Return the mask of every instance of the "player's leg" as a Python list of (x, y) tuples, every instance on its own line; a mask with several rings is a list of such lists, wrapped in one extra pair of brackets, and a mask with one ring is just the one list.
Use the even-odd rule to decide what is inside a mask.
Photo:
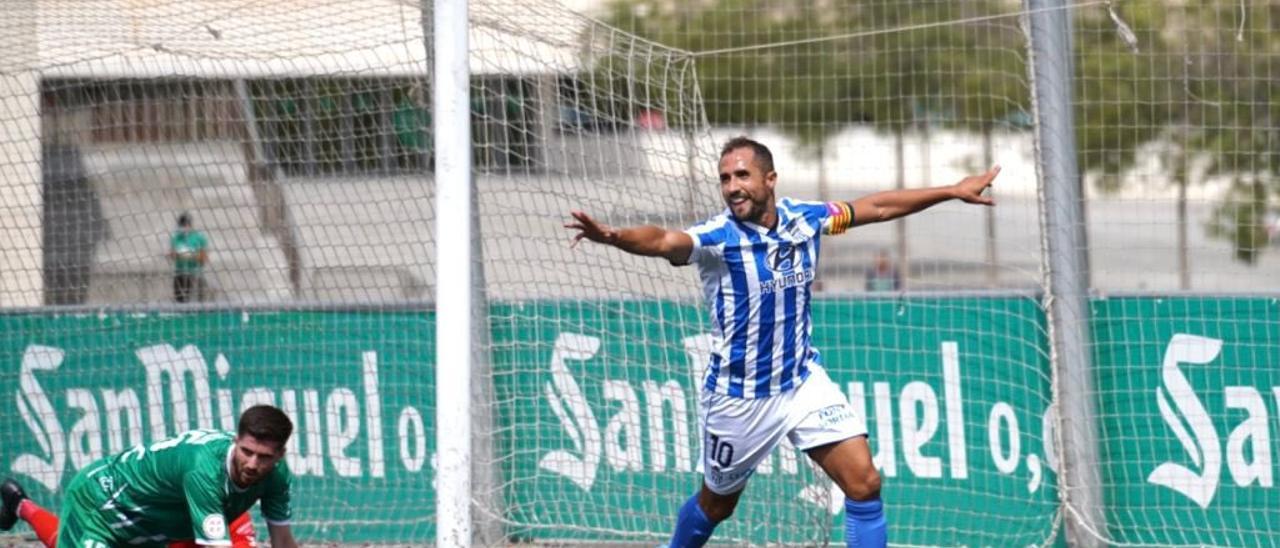
[(699, 466), (705, 477), (700, 490), (688, 499), (680, 509), (677, 525), (670, 543), (671, 548), (699, 547), (706, 543), (717, 525), (733, 513), (749, 478), (761, 460), (765, 458), (781, 440), (786, 431), (786, 417), (779, 397), (748, 400), (704, 392), (700, 403), (704, 418), (702, 455)]
[(192, 276), (184, 273), (180, 273), (174, 275), (174, 297), (176, 302), (181, 303), (190, 302), (193, 289)]
[(108, 527), (94, 519), (97, 513), (94, 509), (77, 507), (75, 503), (64, 502), (61, 508), (63, 518), (60, 522), (54, 540), (59, 545), (69, 548), (107, 548), (117, 544)]
[(845, 538), (848, 546), (885, 546), (887, 542), (887, 525), (880, 496), (881, 479), (873, 464), (866, 436), (860, 436), (811, 449), (807, 453), (833, 480), (845, 495)]
[(800, 419), (796, 427), (789, 432), (789, 438), (796, 447), (801, 449), (830, 476), (845, 495), (845, 538), (848, 546), (885, 546), (887, 542), (887, 526), (880, 497), (881, 478), (873, 463), (867, 441), (865, 419), (856, 415), (842, 392), (820, 367), (811, 367), (811, 375), (797, 391), (797, 406), (795, 410)]
[(739, 489), (735, 492), (728, 494), (717, 494), (704, 482), (699, 492), (687, 499), (680, 509), (675, 530), (668, 545), (671, 548), (701, 547), (708, 541), (718, 524), (728, 518), (736, 507), (743, 490)]
[(62, 546), (69, 548), (110, 548), (118, 544), (110, 533), (102, 530), (102, 528), (86, 522), (78, 517), (62, 520), (58, 530), (57, 539)]
[(73, 477), (63, 492), (63, 497), (59, 512), (60, 520), (56, 536), (57, 544), (65, 548), (105, 548), (123, 545), (111, 526), (107, 523), (100, 509), (106, 501), (108, 495), (102, 492), (102, 488), (82, 470)]
[(29, 524), (42, 544), (47, 548), (57, 548), (57, 532), (59, 528), (60, 522), (57, 516), (51, 512), (41, 507), (29, 499), (25, 499), (19, 509), (19, 514), (22, 519)]
[(21, 486), (11, 478), (7, 478), (0, 486), (0, 500), (3, 504), (0, 508), (0, 530), (10, 530), (19, 518), (28, 523), (46, 548), (55, 548), (59, 523), (57, 516), (43, 508), (27, 497)]

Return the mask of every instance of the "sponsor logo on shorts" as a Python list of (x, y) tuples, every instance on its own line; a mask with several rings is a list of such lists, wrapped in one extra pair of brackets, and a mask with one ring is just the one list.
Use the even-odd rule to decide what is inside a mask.
[(722, 471), (716, 464), (712, 464), (712, 468), (708, 471), (707, 475), (713, 484), (719, 484), (732, 483), (750, 475), (755, 470), (751, 469), (741, 469), (728, 472)]
[(841, 404), (836, 404), (824, 408), (818, 411), (820, 423), (825, 427), (832, 426), (853, 419), (852, 409), (847, 405)]
[(217, 540), (226, 537), (226, 524), (223, 516), (218, 514), (209, 514), (203, 520), (201, 526), (205, 537), (210, 540)]

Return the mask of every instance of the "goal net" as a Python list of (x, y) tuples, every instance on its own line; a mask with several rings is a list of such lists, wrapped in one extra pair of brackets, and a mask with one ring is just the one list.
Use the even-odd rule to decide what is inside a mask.
[[(287, 461), (296, 478), (298, 537), (323, 542), (417, 543), (433, 539), (434, 367), (433, 321), (434, 247), (433, 180), (429, 63), (420, 7), (387, 1), (283, 3), (34, 3), (4, 28), (5, 219), (5, 354), (13, 365), (0, 379), (18, 409), (6, 415), (3, 463), (40, 500), (54, 507), (68, 480), (94, 459), (192, 427), (232, 427), (239, 410), (259, 401), (281, 405), (298, 423)], [(1011, 83), (997, 92), (925, 89), (914, 99), (892, 78), (856, 98), (851, 85), (885, 78), (893, 65), (911, 59), (918, 74), (948, 73), (947, 60), (902, 40), (873, 39), (748, 56), (698, 57), (698, 44), (621, 30), (549, 2), (471, 2), (472, 125), (486, 326), (477, 373), (474, 508), (483, 542), (657, 542), (669, 535), (678, 506), (699, 486), (697, 394), (710, 349), (710, 322), (694, 271), (588, 244), (571, 249), (564, 223), (576, 208), (613, 225), (689, 226), (723, 208), (714, 178), (718, 144), (732, 135), (749, 132), (777, 150), (782, 194), (804, 199), (850, 199), (870, 189), (939, 181), (990, 162), (980, 146), (942, 153), (936, 142), (986, 143), (987, 151), (1026, 146), (1027, 136), (1010, 125), (1025, 105), (1016, 48), (985, 35), (1009, 36), (1010, 24), (962, 27), (941, 52), (978, 48)], [(902, 542), (1038, 543), (1054, 532), (1053, 475), (1039, 426), (1049, 405), (1042, 318), (1028, 289), (1037, 281), (1035, 246), (1007, 245), (1000, 268), (981, 267), (993, 241), (980, 211), (948, 206), (911, 225), (870, 228), (829, 242), (814, 298), (815, 338), (833, 377), (867, 419)], [(761, 465), (734, 519), (716, 533), (725, 543), (814, 544), (839, 538), (842, 495), (795, 449), (785, 445)], [(779, 71), (778, 91), (741, 105), (704, 100), (704, 81), (726, 87), (715, 71), (725, 63), (760, 63), (759, 79), (736, 85), (767, 90), (766, 69)], [(895, 256), (908, 239), (921, 259), (878, 281), (887, 292), (866, 294), (867, 266), (880, 248)], [(824, 107), (801, 104), (835, 97), (855, 100), (817, 130), (837, 136), (815, 167), (812, 143)], [(802, 79), (796, 67), (860, 50), (875, 52), (871, 65), (834, 66), (820, 79)], [(949, 122), (925, 123), (960, 105), (947, 97), (972, 102), (953, 115), (966, 124), (991, 122), (988, 141), (973, 141)], [(767, 104), (786, 109), (780, 122), (743, 115), (726, 127), (724, 112)], [(1031, 203), (1011, 193), (1004, 211), (1033, 227)], [(1002, 508), (1002, 527), (976, 526), (979, 505)], [(994, 299), (935, 290), (1007, 288)], [(886, 6), (873, 8), (877, 26), (903, 25)], [(790, 34), (751, 36), (762, 41), (800, 37), (799, 19), (789, 17)], [(849, 154), (884, 162), (848, 167)], [(823, 33), (849, 23), (845, 16), (824, 22)], [(840, 132), (835, 128), (873, 120), (883, 124)], [(926, 248), (944, 230), (945, 245)]]
[[(783, 4), (764, 0), (676, 6), (655, 2), (617, 5), (606, 17), (617, 26), (695, 53), (707, 117), (716, 141), (744, 132), (774, 148), (778, 195), (814, 200), (850, 200), (879, 191), (949, 184), (999, 163), (1003, 168), (991, 194), (999, 205), (991, 209), (950, 202), (900, 221), (855, 227), (845, 235), (823, 238), (813, 305), (813, 341), (830, 373), (868, 423), (871, 451), (883, 479), (883, 496), (893, 544), (1051, 544), (1059, 533), (1056, 455), (1050, 450), (1054, 421), (1046, 321), (1040, 299), (1043, 277), (1026, 42), (1015, 7), (1001, 2), (887, 1)], [(754, 476), (741, 500), (747, 505), (722, 527), (752, 526), (746, 538), (759, 544), (843, 542), (843, 495), (818, 473), (806, 477), (806, 456), (783, 448), (771, 473)], [(764, 517), (803, 508), (809, 522)]]
[(294, 531), (307, 543), (421, 542), (433, 536), (431, 287), (433, 276), (428, 77), (420, 9), (394, 2), (102, 2), (20, 2), (0, 29), (0, 210), (0, 294), (4, 368), (0, 384), (6, 402), (0, 468), (23, 483), (34, 500), (55, 510), (70, 479), (96, 459), (193, 428), (234, 429), (240, 410), (257, 403), (276, 404), (292, 417), (296, 428), (285, 459), (294, 476)]
[[(55, 509), (70, 478), (100, 457), (197, 427), (233, 429), (239, 411), (258, 402), (280, 405), (297, 424), (286, 460), (296, 480), (294, 528), (305, 542), (419, 544), (434, 540), (434, 372), (434, 346), (434, 167), (427, 13), (415, 3), (365, 0), (352, 2), (35, 2), (22, 5), (0, 31), (3, 54), (2, 255), (5, 369), (0, 388), (15, 404), (0, 428), (9, 438), (0, 461), (44, 505)], [(625, 34), (548, 2), (472, 2), (471, 9), (473, 149), (489, 328), (477, 415), (476, 510), (487, 543), (546, 539), (621, 540), (656, 539), (693, 485), (697, 435), (691, 359), (705, 316), (687, 305), (695, 291), (693, 274), (585, 247), (571, 251), (562, 225), (570, 208), (586, 209), (614, 224), (686, 224), (717, 207), (706, 170), (714, 158), (689, 56)], [(606, 341), (585, 361), (592, 341)]]
[[(1170, 8), (1148, 1), (1067, 4), (1075, 25), (1074, 105), (1093, 299), (1086, 325), (1054, 325), (1044, 209), (1039, 165), (1025, 7), (994, 0), (576, 2), (590, 17), (552, 0), (471, 0), (469, 25), (478, 310), (483, 318), (473, 365), (472, 507), (477, 544), (658, 544), (670, 536), (679, 506), (701, 485), (698, 395), (714, 341), (697, 271), (586, 242), (570, 248), (569, 213), (579, 209), (610, 225), (690, 226), (724, 209), (715, 173), (720, 144), (741, 134), (773, 149), (780, 197), (848, 201), (877, 191), (942, 185), (1000, 163), (993, 208), (948, 202), (909, 218), (823, 238), (812, 294), (813, 341), (829, 373), (867, 424), (894, 545), (1036, 545), (1061, 542), (1077, 495), (1058, 480), (1065, 465), (1097, 468), (1102, 522), (1070, 534), (1121, 544), (1258, 544), (1280, 519), (1270, 498), (1275, 342), (1275, 177), (1270, 12), (1226, 0)], [(283, 2), (22, 0), (0, 22), (0, 374), (0, 393), (14, 406), (0, 417), (0, 472), (18, 479), (38, 502), (55, 509), (69, 480), (97, 458), (197, 427), (233, 429), (239, 411), (258, 402), (279, 405), (296, 421), (286, 460), (294, 476), (294, 529), (303, 543), (419, 545), (435, 540), (435, 435), (435, 370), (462, 364), (436, 363), (434, 292), (437, 270), (436, 235), (429, 2), (370, 0)], [(802, 453), (785, 442), (757, 468), (733, 517), (713, 537), (727, 545), (818, 545), (843, 541), (843, 496)], [(1097, 412), (1097, 462), (1061, 462), (1054, 332), (1087, 330)]]
[(1272, 542), (1280, 508), (1268, 494), (1274, 483), (1275, 416), (1280, 379), (1273, 364), (1280, 358), (1280, 315), (1274, 307), (1280, 263), (1280, 195), (1277, 184), (1275, 104), (1280, 92), (1273, 75), (1280, 58), (1273, 30), (1278, 22), (1276, 1), (1244, 3), (1223, 1), (1177, 4), (1144, 1), (1079, 12), (1073, 37), (1081, 61), (1075, 75), (1079, 156), (1086, 183), (1092, 287), (1106, 298), (1095, 299), (1091, 316), (1093, 365), (1097, 385), (1099, 462), (1107, 528), (1094, 533), (1117, 545), (1247, 545)]
[[(434, 242), (433, 179), (429, 62), (419, 6), (387, 1), (283, 3), (102, 2), (32, 3), (4, 28), (4, 203), (5, 349), (12, 367), (0, 376), (0, 389), (15, 396), (1, 462), (41, 501), (54, 508), (70, 478), (97, 458), (194, 427), (232, 428), (239, 410), (262, 401), (283, 407), (298, 424), (286, 459), (296, 478), (295, 528), (303, 540), (336, 543), (421, 543), (434, 538), (433, 445), (433, 368), (433, 321)], [(850, 199), (870, 189), (931, 182), (980, 168), (996, 150), (1028, 146), (1015, 124), (1026, 105), (1011, 23), (961, 27), (941, 52), (977, 48), (1009, 82), (997, 92), (900, 88), (890, 68), (910, 60), (917, 74), (961, 75), (911, 41), (872, 39), (751, 56), (695, 56), (699, 44), (664, 41), (573, 13), (552, 1), (471, 3), (473, 149), (486, 325), (477, 371), (473, 508), (482, 542), (658, 542), (669, 535), (678, 506), (700, 486), (697, 395), (710, 350), (710, 321), (694, 271), (588, 244), (571, 249), (563, 224), (576, 208), (613, 225), (689, 226), (723, 208), (714, 177), (719, 142), (749, 132), (777, 150), (782, 194), (804, 199)], [(1041, 429), (1049, 405), (1043, 318), (1030, 291), (1038, 279), (1034, 244), (1006, 244), (1001, 266), (983, 267), (995, 240), (978, 210), (947, 206), (921, 220), (829, 240), (813, 301), (814, 335), (832, 376), (867, 420), (898, 539), (910, 543), (1030, 543), (1052, 538), (1056, 526), (1052, 466)], [(760, 466), (734, 519), (720, 527), (716, 538), (734, 544), (815, 544), (839, 539), (842, 496), (799, 452), (785, 444)], [(768, 89), (767, 70), (779, 70), (778, 91), (742, 104), (704, 101), (705, 83)], [(796, 67), (862, 50), (875, 53), (870, 65), (833, 66), (818, 80), (802, 78)], [(714, 72), (725, 63), (759, 63), (759, 79), (734, 84)], [(901, 274), (879, 277), (869, 293), (867, 265), (885, 248)], [(1033, 233), (1032, 203), (1010, 192), (1005, 212)], [(724, 118), (726, 112), (771, 103), (785, 110), (781, 119)], [(818, 127), (824, 106), (803, 103), (834, 98), (855, 101)], [(868, 12), (885, 28), (903, 24), (885, 5)], [(801, 20), (789, 15), (790, 33), (751, 36), (764, 41), (799, 37)], [(981, 525), (982, 507), (999, 508), (1000, 527)], [(939, 290), (1004, 288), (993, 298)], [(815, 134), (836, 136), (814, 163)], [(985, 142), (954, 129), (985, 126)], [(822, 33), (850, 23), (844, 16), (823, 22)], [(878, 82), (863, 95), (851, 96), (855, 82)], [(938, 142), (966, 143), (964, 150), (941, 153)], [(848, 167), (855, 156), (884, 162)], [(909, 243), (919, 261), (897, 256)]]

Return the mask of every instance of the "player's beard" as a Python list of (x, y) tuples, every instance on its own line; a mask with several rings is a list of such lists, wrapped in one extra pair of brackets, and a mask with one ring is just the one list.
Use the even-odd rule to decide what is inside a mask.
[(745, 202), (735, 204), (731, 201), (739, 195), (735, 195), (726, 200), (727, 205), (737, 220), (760, 225), (767, 205), (764, 201), (758, 199), (745, 192), (740, 195), (746, 198)]
[(243, 488), (248, 487), (256, 483), (262, 479), (262, 474), (252, 475), (247, 466), (239, 462), (235, 462), (235, 475), (234, 482), (239, 487)]

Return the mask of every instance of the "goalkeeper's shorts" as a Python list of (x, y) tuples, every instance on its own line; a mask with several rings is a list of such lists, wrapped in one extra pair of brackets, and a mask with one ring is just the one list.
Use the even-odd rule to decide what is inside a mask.
[[(110, 523), (105, 514), (100, 510), (108, 495), (103, 491), (103, 487), (97, 483), (86, 472), (73, 476), (64, 493), (64, 499), (60, 510), (56, 545), (61, 548), (109, 548), (117, 546), (148, 546), (165, 547), (161, 542), (138, 542), (146, 539), (131, 539), (127, 541), (118, 533), (122, 530), (117, 523)], [(234, 548), (255, 548), (257, 544), (256, 533), (249, 513), (245, 512), (230, 524), (230, 545)], [(198, 545), (192, 540), (178, 540), (167, 544), (167, 548), (194, 548)]]
[(64, 497), (59, 513), (59, 524), (57, 536), (57, 546), (65, 548), (108, 548), (121, 544), (113, 529), (98, 509), (107, 496), (100, 493), (101, 488), (83, 472), (74, 476), (64, 492)]
[(699, 466), (708, 489), (719, 494), (730, 494), (740, 491), (761, 461), (766, 458), (785, 437), (796, 448), (805, 450), (868, 434), (865, 419), (855, 412), (845, 396), (820, 365), (810, 364), (810, 376), (797, 388), (768, 398), (745, 399), (707, 391), (702, 392), (700, 412), (703, 424), (702, 451)]

